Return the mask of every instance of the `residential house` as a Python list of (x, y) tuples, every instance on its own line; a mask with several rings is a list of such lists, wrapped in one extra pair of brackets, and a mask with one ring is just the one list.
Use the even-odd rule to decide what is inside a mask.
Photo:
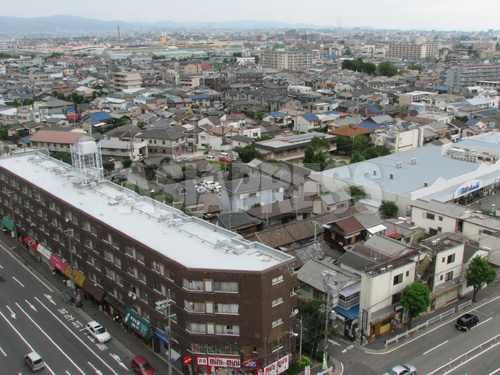
[(172, 129), (152, 129), (140, 134), (141, 142), (147, 140), (149, 149), (148, 154), (164, 154), (171, 155), (180, 154), (184, 151), (186, 143), (186, 135)]
[(260, 219), (264, 224), (265, 228), (267, 228), (278, 225), (285, 224), (296, 219), (298, 221), (303, 220), (311, 216), (313, 203), (310, 197), (295, 197), (270, 204), (262, 205), (250, 209), (246, 212), (253, 217)]
[(324, 194), (318, 196), (314, 198), (313, 211), (314, 214), (321, 214), (347, 208), (353, 205), (353, 199), (344, 189), (340, 189), (336, 191)]
[(286, 184), (267, 176), (259, 176), (257, 177), (250, 177), (229, 181), (221, 185), (221, 199), (227, 211), (231, 212), (240, 210), (245, 212), (255, 206), (284, 200), (284, 192)]
[(31, 147), (35, 149), (47, 149), (52, 152), (70, 152), (70, 147), (77, 142), (87, 141), (91, 139), (90, 137), (78, 131), (71, 131), (71, 128), (66, 131), (53, 130), (49, 129), (44, 129), (37, 132), (31, 137), (30, 142)]
[(148, 156), (148, 144), (146, 140), (141, 142), (131, 142), (116, 140), (108, 140), (104, 139), (99, 142), (103, 158), (108, 159), (112, 159), (115, 161), (121, 161), (127, 159), (133, 160), (133, 162), (141, 160), (143, 158)]
[(211, 223), (239, 234), (245, 236), (258, 231), (262, 229), (262, 221), (256, 218), (251, 216), (245, 212), (229, 212), (225, 213), (220, 213), (210, 220)]

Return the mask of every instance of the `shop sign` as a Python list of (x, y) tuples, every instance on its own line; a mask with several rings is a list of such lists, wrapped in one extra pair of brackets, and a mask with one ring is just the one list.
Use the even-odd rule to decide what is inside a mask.
[[(76, 285), (82, 287), (85, 280), (85, 276), (77, 270), (74, 270), (75, 280)], [(71, 280), (73, 280), (73, 271), (71, 266), (69, 265), (68, 265), (65, 271), (65, 276), (69, 278)]]
[(478, 190), (482, 188), (482, 180), (470, 180), (457, 189), (454, 195), (454, 198), (457, 198), (467, 194), (474, 191)]
[(246, 359), (248, 360), (244, 360), (243, 367), (246, 368), (257, 368), (258, 366), (257, 360), (253, 359)]
[(192, 363), (192, 357), (193, 356), (189, 355), (185, 357), (184, 356), (183, 361), (184, 365), (188, 365), (188, 364)]
[(158, 331), (157, 329), (156, 332), (156, 336), (162, 341), (167, 344), (169, 344), (169, 340), (163, 333)]
[(52, 252), (44, 246), (40, 244), (39, 244), (37, 248), (37, 250), (41, 255), (45, 257), (45, 258), (50, 260), (51, 256), (52, 256)]
[(152, 325), (146, 321), (130, 309), (126, 309), (124, 323), (130, 326), (134, 330), (143, 336), (147, 339), (151, 338)]
[(52, 254), (50, 261), (51, 264), (55, 266), (55, 268), (62, 272), (63, 273), (65, 272), (68, 265), (67, 263), (63, 262), (61, 258), (54, 254)]
[(213, 357), (197, 356), (197, 365), (200, 366), (226, 367), (241, 368), (241, 362), (239, 358), (219, 357)]
[(264, 368), (264, 370), (263, 374), (266, 375), (275, 375), (280, 374), (288, 370), (289, 366), (289, 355), (285, 355), (287, 356), (283, 357), (278, 361), (271, 364)]

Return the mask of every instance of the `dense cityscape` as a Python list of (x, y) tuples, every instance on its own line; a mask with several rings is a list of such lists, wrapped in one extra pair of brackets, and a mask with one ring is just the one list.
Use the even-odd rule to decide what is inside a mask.
[(497, 345), (500, 250), (500, 131), (500, 31), (492, 29), (481, 31), (400, 30), (353, 27), (213, 27), (160, 28), (117, 23), (113, 30), (92, 20), (67, 18), (63, 26), (16, 19), (0, 30), (0, 209), (3, 231), (0, 255), (0, 361), (13, 375), (38, 370), (53, 374), (192, 374), (244, 375), (345, 374), (496, 374), (500, 369)]

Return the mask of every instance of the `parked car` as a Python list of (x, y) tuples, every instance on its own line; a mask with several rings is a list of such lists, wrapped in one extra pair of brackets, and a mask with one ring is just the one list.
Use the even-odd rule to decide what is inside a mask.
[(237, 156), (233, 156), (232, 155), (231, 160), (234, 162), (238, 161), (238, 157)]
[(212, 155), (208, 155), (204, 158), (208, 161), (214, 161), (215, 159), (216, 158)]
[(118, 174), (114, 176), (112, 176), (112, 181), (126, 181), (128, 180), (127, 176), (119, 174)]
[(176, 161), (181, 162), (185, 161), (189, 161), (192, 160), (188, 157), (181, 157)]
[(219, 157), (219, 161), (221, 162), (228, 163), (232, 163), (233, 160), (229, 157)]
[(99, 343), (103, 343), (108, 341), (111, 340), (111, 336), (103, 326), (96, 321), (91, 321), (86, 325), (86, 329), (90, 335), (96, 339)]
[(479, 324), (479, 319), (477, 316), (470, 314), (466, 314), (457, 319), (457, 320), (455, 325), (457, 329), (465, 331), (467, 331), (478, 324)]
[(31, 370), (33, 372), (40, 370), (45, 367), (44, 361), (41, 356), (37, 353), (36, 352), (32, 352), (26, 355), (25, 354), (24, 361), (25, 363)]
[(417, 371), (415, 367), (413, 365), (409, 364), (405, 364), (403, 365), (399, 365), (395, 366), (383, 375), (416, 375)]
[(196, 189), (199, 194), (206, 193), (207, 191), (207, 189), (203, 186), (197, 186)]
[(136, 356), (136, 357), (132, 359), (131, 366), (132, 370), (137, 373), (141, 375), (156, 375), (156, 372), (153, 367), (149, 364), (145, 358), (141, 356)]

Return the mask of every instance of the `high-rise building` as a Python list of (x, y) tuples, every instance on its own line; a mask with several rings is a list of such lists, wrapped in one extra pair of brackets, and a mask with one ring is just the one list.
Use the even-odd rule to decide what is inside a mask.
[(439, 55), (439, 43), (435, 42), (427, 42), (420, 44), (409, 44), (405, 43), (395, 44), (390, 44), (386, 57), (395, 58), (420, 59), (433, 58)]
[(500, 81), (500, 65), (471, 65), (467, 66), (453, 66), (447, 70), (446, 85), (459, 89), (470, 86), (475, 86), (477, 81)]
[(261, 53), (261, 58), (262, 66), (268, 68), (272, 68), (280, 70), (298, 70), (313, 67), (312, 60), (313, 53), (311, 51), (297, 50), (286, 50), (285, 43), (276, 43), (273, 50), (263, 51)]

